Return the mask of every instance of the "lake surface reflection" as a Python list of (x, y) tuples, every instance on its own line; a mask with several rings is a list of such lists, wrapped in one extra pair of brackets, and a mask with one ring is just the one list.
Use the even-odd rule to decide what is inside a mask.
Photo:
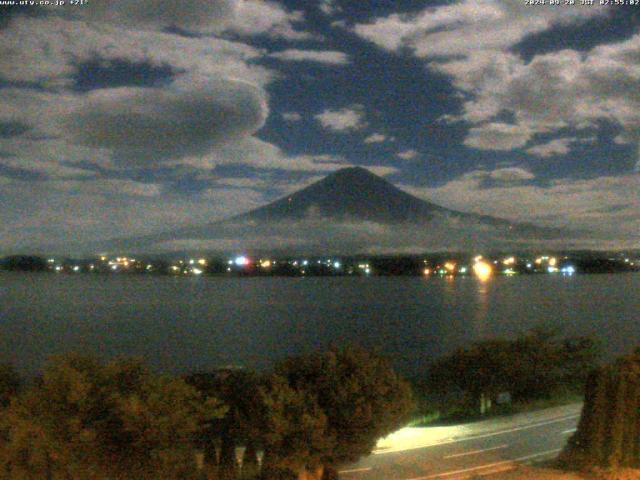
[(435, 357), (475, 340), (499, 335), (512, 336), (540, 324), (558, 327), (564, 335), (592, 335), (601, 339), (608, 357), (629, 352), (640, 344), (640, 274), (554, 276), (550, 275), (498, 277), (482, 282), (474, 278), (216, 278), (185, 278), (114, 275), (110, 276), (0, 273), (0, 362), (11, 361), (25, 374), (37, 372), (48, 355), (70, 351), (93, 352), (109, 357), (122, 354), (143, 356), (153, 368), (170, 374), (231, 364), (263, 369), (285, 355), (322, 347), (330, 343), (356, 343), (381, 350), (391, 356), (396, 366), (409, 375), (418, 373)]

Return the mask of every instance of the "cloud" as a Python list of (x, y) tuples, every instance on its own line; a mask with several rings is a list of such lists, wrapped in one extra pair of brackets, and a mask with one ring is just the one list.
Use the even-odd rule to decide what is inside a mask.
[[(185, 0), (178, 2), (167, 0), (123, 0), (116, 2), (99, 2), (88, 8), (76, 8), (69, 6), (64, 13), (69, 16), (93, 22), (108, 23), (130, 27), (162, 30), (172, 27), (195, 33), (218, 33), (228, 32), (243, 35), (265, 35), (293, 40), (298, 40), (310, 38), (309, 34), (295, 29), (293, 24), (303, 20), (301, 12), (289, 12), (276, 2), (264, 0)], [(53, 12), (59, 12), (61, 8), (55, 8)]]
[[(464, 104), (463, 118), (472, 122), (481, 122), (489, 120), (503, 111), (512, 112), (515, 117), (515, 124), (523, 139), (533, 133), (546, 133), (568, 127), (576, 129), (595, 128), (599, 120), (607, 120), (618, 125), (623, 129), (626, 138), (637, 143), (640, 138), (640, 99), (635, 92), (640, 88), (640, 60), (635, 64), (630, 62), (633, 53), (640, 53), (640, 34), (624, 42), (596, 47), (586, 54), (568, 50), (536, 56), (527, 64), (518, 59), (510, 58), (510, 68), (491, 68), (486, 76), (478, 75), (483, 69), (466, 72), (450, 72), (460, 87), (472, 93), (472, 98)], [(537, 87), (543, 83), (556, 85), (554, 89), (541, 89)], [(556, 142), (552, 146), (558, 153), (562, 152), (563, 143)], [(522, 142), (515, 142), (514, 147), (522, 146)]]
[(285, 61), (304, 61), (321, 63), (329, 65), (345, 65), (349, 63), (349, 57), (345, 53), (338, 51), (333, 51), (290, 49), (288, 49), (272, 53), (268, 56), (270, 57)]
[(212, 37), (202, 38), (192, 38), (154, 31), (124, 29), (110, 24), (95, 24), (54, 17), (16, 17), (0, 33), (4, 51), (0, 59), (0, 76), (9, 81), (39, 83), (51, 89), (67, 88), (73, 86), (73, 77), (83, 62), (98, 60), (108, 63), (113, 60), (123, 60), (136, 64), (143, 63), (153, 66), (166, 67), (193, 80), (200, 78), (234, 78), (264, 86), (274, 78), (273, 73), (263, 67), (250, 62), (263, 57), (263, 52), (246, 44)]
[(524, 146), (532, 136), (531, 132), (524, 131), (520, 126), (501, 123), (489, 123), (477, 127), (471, 128), (466, 139), (465, 138), (464, 144), (469, 147), (482, 150), (512, 150)]
[[(81, 96), (33, 92), (29, 90), (11, 89), (0, 90), (0, 102), (7, 107), (2, 111), (9, 118), (18, 118), (57, 138), (20, 138), (0, 139), (0, 149), (11, 155), (0, 159), (0, 164), (40, 173), (52, 178), (65, 178), (82, 176), (109, 175), (132, 169), (179, 168), (204, 174), (219, 165), (247, 165), (261, 169), (329, 172), (348, 165), (343, 158), (326, 155), (289, 155), (273, 144), (258, 139), (252, 135), (262, 124), (266, 115), (266, 97), (261, 89), (243, 82), (218, 81), (199, 85), (171, 85), (162, 89), (144, 88), (100, 89)], [(90, 164), (96, 168), (86, 170)]]
[(319, 4), (318, 7), (322, 13), (328, 16), (332, 16), (336, 13), (343, 11), (341, 7), (337, 5), (335, 0), (319, 0)]
[[(0, 34), (0, 40), (9, 47), (0, 60), (0, 75), (15, 82), (44, 82), (49, 88), (43, 91), (26, 88), (0, 88), (0, 122), (25, 126), (20, 136), (12, 136), (10, 143), (0, 141), (0, 146), (13, 157), (1, 160), (3, 164), (59, 178), (96, 173), (76, 168), (80, 164), (92, 164), (102, 169), (159, 168), (165, 165), (216, 165), (222, 163), (244, 163), (241, 150), (248, 147), (251, 163), (260, 163), (260, 156), (251, 154), (250, 142), (242, 142), (262, 126), (268, 114), (265, 87), (276, 75), (251, 63), (264, 54), (248, 45), (215, 38), (191, 38), (152, 31), (131, 31), (107, 24), (98, 25), (56, 17), (38, 18), (17, 17)], [(103, 62), (124, 59), (132, 63), (145, 62), (151, 65), (168, 65), (176, 74), (171, 82), (155, 88), (129, 87), (96, 89), (83, 94), (72, 91), (73, 77), (79, 64), (96, 58)], [(219, 151), (224, 144), (237, 141), (241, 143), (231, 157)], [(278, 152), (279, 167), (287, 169), (287, 155)], [(305, 166), (315, 168), (310, 160)]]
[(58, 246), (54, 251), (73, 254), (80, 252), (95, 253), (90, 244), (107, 239), (150, 234), (176, 228), (202, 225), (230, 214), (243, 212), (265, 202), (262, 193), (249, 189), (223, 188), (192, 195), (173, 195), (165, 192), (158, 194), (160, 186), (156, 184), (144, 184), (128, 180), (84, 182), (31, 182), (11, 181), (0, 190), (0, 202), (3, 206), (2, 219), (0, 226), (0, 252), (35, 252), (47, 246)]
[[(640, 33), (624, 41), (597, 46), (586, 52), (563, 50), (535, 56), (528, 62), (515, 53), (513, 47), (526, 38), (563, 25), (575, 25), (590, 19), (607, 16), (610, 12), (597, 6), (581, 8), (555, 9), (533, 9), (523, 3), (504, 0), (463, 0), (444, 6), (427, 8), (415, 14), (407, 15), (392, 14), (352, 28), (355, 33), (388, 51), (397, 52), (407, 51), (424, 60), (429, 69), (449, 75), (455, 87), (464, 94), (463, 113), (456, 118), (473, 124), (465, 143), (473, 148), (504, 150), (522, 147), (533, 134), (553, 132), (568, 127), (580, 130), (597, 125), (598, 119), (617, 123), (624, 131), (623, 138), (637, 144), (640, 140), (640, 100), (636, 93), (640, 87)], [(512, 113), (515, 119), (511, 127), (496, 127), (499, 114)], [(557, 142), (541, 151), (561, 153), (563, 146)], [(496, 138), (495, 148), (488, 142), (488, 138)], [(540, 88), (551, 84), (554, 88)]]
[(544, 31), (555, 25), (582, 21), (605, 13), (598, 7), (555, 9), (536, 9), (519, 2), (508, 0), (463, 0), (444, 6), (427, 8), (415, 14), (395, 14), (375, 19), (369, 24), (357, 24), (352, 28), (356, 34), (387, 50), (394, 51), (408, 49), (421, 58), (439, 58), (455, 56), (470, 56), (475, 53), (505, 50), (531, 34)]
[(68, 180), (48, 182), (46, 187), (59, 192), (63, 192), (74, 195), (85, 195), (93, 197), (98, 196), (115, 196), (120, 198), (129, 196), (136, 197), (155, 197), (161, 194), (161, 187), (159, 184), (139, 182), (127, 179), (95, 179), (91, 180)]
[(488, 174), (489, 178), (500, 181), (505, 182), (510, 182), (535, 179), (535, 175), (529, 171), (525, 169), (517, 167), (510, 167), (506, 168), (502, 168), (498, 169), (492, 171)]
[(262, 0), (240, 0), (238, 9), (234, 21), (228, 28), (230, 31), (246, 35), (257, 35), (261, 34), (289, 40), (306, 40), (315, 37), (309, 33), (294, 29), (293, 24), (304, 20), (302, 13), (298, 11), (290, 12), (284, 10), (280, 4), (275, 2)]
[(336, 132), (344, 133), (348, 131), (359, 130), (366, 126), (364, 109), (362, 105), (353, 105), (353, 106), (337, 110), (325, 109), (322, 113), (314, 115), (314, 118), (326, 129)]
[[(213, 169), (216, 165), (246, 165), (265, 170), (284, 170), (292, 172), (331, 172), (353, 165), (340, 156), (321, 154), (287, 154), (275, 145), (254, 137), (248, 137), (235, 142), (226, 144), (214, 150), (208, 155), (202, 157), (186, 158), (181, 160), (177, 163), (206, 171)], [(384, 166), (366, 166), (371, 170), (380, 175), (386, 175), (398, 171), (394, 167)]]
[(527, 153), (545, 158), (553, 156), (566, 155), (570, 150), (570, 145), (577, 139), (573, 138), (558, 138), (546, 143), (537, 145), (527, 149)]
[(207, 154), (210, 150), (253, 133), (263, 125), (268, 112), (264, 92), (249, 83), (226, 80), (219, 80), (185, 88), (181, 86), (171, 89), (126, 88), (101, 90), (90, 93), (80, 107), (68, 114), (63, 121), (65, 130), (69, 132), (74, 143), (86, 146), (111, 150), (117, 162), (132, 164), (149, 164), (190, 156)]
[(357, 253), (376, 254), (405, 252), (414, 254), (419, 252), (458, 249), (472, 250), (493, 246), (514, 246), (518, 239), (512, 235), (508, 239), (508, 232), (473, 221), (460, 222), (457, 218), (437, 214), (426, 229), (424, 225), (406, 224), (387, 225), (375, 222), (344, 219), (328, 221), (311, 213), (301, 220), (265, 223), (247, 222), (226, 222), (222, 225), (214, 224), (201, 228), (158, 237), (156, 241), (149, 239), (137, 248), (143, 250), (170, 251), (180, 249), (205, 251), (248, 252), (254, 255), (265, 253), (293, 255), (298, 254), (352, 254)]
[(325, 172), (332, 171), (345, 166), (343, 158), (327, 155), (291, 155), (284, 153), (278, 146), (251, 136), (224, 144), (202, 156), (188, 157), (178, 160), (175, 164), (188, 165), (204, 171), (213, 169), (218, 165), (247, 165), (262, 169), (271, 169), (293, 171)]
[(285, 112), (281, 114), (281, 115), (284, 120), (288, 122), (297, 122), (302, 120), (302, 116), (300, 113), (296, 112)]
[(364, 141), (365, 144), (380, 143), (384, 142), (387, 138), (386, 135), (378, 133), (373, 133), (365, 138)]
[(603, 176), (585, 180), (579, 179), (562, 178), (554, 181), (546, 187), (519, 181), (503, 182), (486, 185), (486, 178), (505, 177), (506, 172), (516, 180), (527, 180), (533, 178), (531, 173), (518, 167), (491, 171), (481, 170), (469, 172), (438, 187), (421, 187), (403, 186), (404, 189), (420, 197), (453, 209), (495, 216), (521, 222), (530, 222), (551, 227), (582, 229), (598, 232), (605, 239), (618, 242), (639, 242), (640, 220), (640, 198), (637, 194), (640, 188), (640, 177), (636, 175)]
[(375, 174), (382, 177), (396, 173), (398, 173), (399, 170), (395, 167), (387, 166), (383, 166), (367, 165), (365, 168)]
[(409, 160), (413, 159), (417, 157), (419, 153), (415, 150), (414, 149), (410, 149), (408, 150), (402, 151), (397, 153), (396, 156), (404, 160)]
[(64, 139), (47, 137), (39, 138), (31, 138), (27, 136), (17, 138), (0, 139), (0, 149), (3, 153), (0, 157), (0, 165), (17, 171), (30, 173), (41, 179), (64, 179), (96, 176), (95, 167), (108, 168), (111, 163), (110, 154), (105, 151), (81, 146), (69, 145)]

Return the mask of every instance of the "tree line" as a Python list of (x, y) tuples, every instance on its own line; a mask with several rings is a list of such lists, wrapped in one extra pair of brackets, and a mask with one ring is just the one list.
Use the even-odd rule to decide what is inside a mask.
[(556, 329), (537, 327), (514, 338), (494, 338), (475, 342), (468, 346), (457, 350), (434, 361), (425, 376), (414, 381), (415, 390), (423, 414), (438, 412), (441, 417), (456, 419), (474, 417), (481, 413), (508, 411), (514, 403), (522, 405), (538, 401), (582, 395), (584, 386), (590, 372), (598, 366), (601, 348), (598, 342), (587, 336), (562, 337)]
[(185, 479), (208, 478), (318, 479), (335, 477), (335, 467), (370, 453), (379, 438), (393, 432), (406, 421), (413, 408), (411, 388), (382, 357), (359, 348), (332, 348), (328, 351), (289, 358), (276, 366), (273, 372), (262, 376), (243, 370), (231, 370), (174, 378), (155, 375), (138, 359), (119, 359), (104, 364), (93, 357), (74, 354), (54, 357), (46, 365), (41, 376), (30, 385), (21, 387), (19, 378), (10, 367), (0, 369), (0, 478), (15, 479)]
[(175, 377), (155, 375), (140, 359), (122, 358), (105, 363), (91, 356), (72, 354), (52, 357), (35, 380), (25, 383), (10, 366), (0, 366), (0, 479), (160, 479), (290, 479), (315, 480), (337, 478), (336, 469), (370, 453), (379, 439), (395, 431), (416, 416), (430, 410), (476, 408), (480, 398), (495, 400), (506, 393), (516, 401), (547, 397), (569, 384), (579, 390), (597, 362), (597, 345), (587, 337), (563, 338), (547, 330), (537, 329), (514, 339), (494, 339), (473, 343), (435, 361), (424, 376), (410, 384), (397, 373), (385, 357), (358, 347), (337, 348), (291, 357), (277, 363), (271, 371), (262, 374), (244, 369), (224, 369)]

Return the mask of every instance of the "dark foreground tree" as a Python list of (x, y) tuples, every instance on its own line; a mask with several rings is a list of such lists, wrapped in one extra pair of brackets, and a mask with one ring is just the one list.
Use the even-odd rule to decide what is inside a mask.
[(413, 409), (413, 399), (409, 384), (400, 378), (384, 358), (358, 348), (332, 349), (326, 352), (289, 358), (276, 367), (275, 374), (266, 385), (262, 392), (266, 418), (265, 439), (267, 450), (265, 460), (269, 466), (285, 467), (296, 472), (299, 479), (321, 479), (326, 468), (333, 468), (345, 463), (354, 461), (372, 451), (378, 439), (387, 435), (401, 426)]
[(277, 375), (272, 375), (260, 390), (259, 398), (263, 405), (263, 439), (266, 447), (264, 474), (270, 480), (291, 476), (291, 472), (306, 474), (307, 471), (317, 472), (322, 469), (324, 456), (334, 447), (335, 441), (328, 430), (327, 417), (318, 404), (317, 399), (312, 392), (291, 387), (286, 379)]
[(206, 453), (206, 459), (211, 464), (215, 464), (219, 461), (218, 473), (221, 478), (235, 478), (237, 469), (235, 451), (235, 447), (242, 445), (246, 447), (246, 451), (244, 455), (243, 470), (244, 474), (248, 476), (257, 471), (256, 449), (261, 445), (261, 423), (262, 407), (260, 403), (258, 392), (259, 386), (259, 378), (254, 372), (243, 369), (221, 369), (216, 371), (192, 374), (186, 377), (186, 381), (205, 395), (217, 398), (229, 407), (225, 416), (214, 421), (203, 431), (200, 437), (200, 442)]
[(426, 389), (444, 394), (456, 390), (463, 393), (467, 402), (475, 404), (482, 395), (488, 398), (495, 398), (499, 392), (509, 392), (515, 400), (528, 400), (548, 397), (560, 388), (575, 386), (579, 389), (585, 383), (587, 373), (596, 365), (598, 350), (594, 340), (584, 337), (562, 339), (553, 331), (542, 329), (535, 329), (516, 339), (495, 339), (477, 342), (467, 348), (461, 349), (435, 362), (430, 371)]
[(2, 414), (0, 421), (0, 435), (3, 441), (0, 447), (0, 473), (11, 479), (34, 478), (84, 480), (158, 478), (191, 478), (195, 473), (195, 436), (212, 419), (225, 413), (216, 399), (204, 399), (193, 387), (180, 380), (153, 376), (138, 360), (115, 361), (105, 365), (90, 357), (70, 355), (54, 359), (48, 364), (40, 381), (31, 388), (21, 393)]
[(0, 364), (0, 408), (3, 408), (7, 406), (12, 398), (17, 395), (21, 384), (21, 379), (13, 367), (8, 364)]
[(572, 468), (603, 467), (610, 468), (627, 467), (636, 468), (640, 467), (640, 348), (634, 354), (620, 358), (613, 364), (599, 368), (591, 373), (586, 385), (584, 406), (578, 427), (560, 458), (560, 462), (566, 467)]

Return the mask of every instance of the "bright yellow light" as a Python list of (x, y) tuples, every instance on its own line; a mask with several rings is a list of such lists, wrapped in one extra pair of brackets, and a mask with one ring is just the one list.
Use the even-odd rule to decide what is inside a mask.
[(429, 268), (425, 268), (423, 271), (424, 275), (430, 275), (431, 271)]
[(262, 262), (261, 260), (260, 266), (263, 268), (270, 268), (272, 264), (273, 263), (269, 260), (263, 260)]
[(557, 259), (555, 257), (551, 257), (548, 262), (549, 266), (555, 267), (557, 264)]
[(444, 266), (447, 271), (451, 272), (455, 271), (456, 265), (455, 263), (451, 262), (446, 262)]
[(473, 269), (475, 274), (481, 281), (485, 281), (489, 279), (493, 272), (493, 267), (488, 263), (483, 261), (479, 261), (474, 264)]
[(506, 265), (512, 265), (515, 263), (515, 259), (512, 255), (511, 257), (506, 258), (503, 260), (503, 264)]
[(198, 264), (202, 266), (206, 266), (207, 262), (206, 259), (202, 258), (198, 260)]
[(474, 257), (474, 262), (478, 262), (483, 259), (483, 256), (481, 255), (476, 255), (478, 256)]
[(542, 263), (542, 259), (543, 258), (540, 257), (536, 258), (535, 262), (538, 266), (539, 265)]

